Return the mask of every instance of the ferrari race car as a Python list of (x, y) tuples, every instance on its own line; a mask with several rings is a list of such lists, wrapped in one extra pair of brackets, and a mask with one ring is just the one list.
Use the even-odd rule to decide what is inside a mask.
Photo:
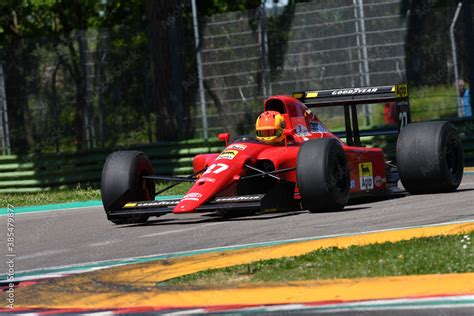
[[(290, 96), (272, 96), (265, 101), (263, 114), (257, 119), (257, 133), (255, 137), (236, 137), (231, 143), (229, 134), (220, 134), (219, 139), (226, 142), (226, 148), (221, 153), (196, 155), (193, 160), (194, 174), (186, 177), (155, 175), (150, 161), (144, 153), (136, 151), (116, 151), (107, 158), (102, 171), (101, 188), (102, 199), (108, 220), (116, 224), (144, 223), (151, 216), (158, 216), (169, 213), (219, 212), (223, 214), (278, 211), (308, 210), (312, 212), (326, 212), (342, 210), (350, 199), (365, 197), (390, 197), (401, 192), (397, 185), (400, 179), (405, 190), (412, 194), (424, 194), (455, 191), (461, 182), (463, 174), (463, 150), (461, 140), (451, 123), (441, 121), (410, 123), (408, 91), (406, 83), (399, 85), (298, 92)], [(399, 128), (379, 130), (359, 131), (357, 106), (361, 104), (383, 104), (395, 101)], [(333, 106), (344, 106), (345, 132), (339, 135), (329, 131), (310, 109)], [(395, 161), (386, 161), (383, 149), (364, 147), (361, 143), (361, 136), (398, 134)], [(168, 188), (182, 182), (194, 182), (187, 194), (178, 199), (155, 199), (166, 190), (155, 193), (156, 180), (173, 182)]]

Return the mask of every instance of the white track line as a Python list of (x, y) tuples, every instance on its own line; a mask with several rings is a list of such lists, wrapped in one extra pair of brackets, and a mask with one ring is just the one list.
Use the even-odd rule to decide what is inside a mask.
[(54, 255), (67, 252), (70, 250), (68, 249), (61, 249), (59, 250), (50, 250), (44, 251), (22, 256), (18, 256), (17, 259), (18, 260), (23, 260), (28, 259)]
[(196, 227), (185, 229), (177, 230), (173, 230), (161, 232), (150, 234), (139, 236), (135, 238), (144, 238), (160, 236), (177, 233), (189, 232), (190, 231), (203, 229), (203, 228), (217, 225), (226, 224), (226, 222), (219, 222), (215, 223), (207, 224)]

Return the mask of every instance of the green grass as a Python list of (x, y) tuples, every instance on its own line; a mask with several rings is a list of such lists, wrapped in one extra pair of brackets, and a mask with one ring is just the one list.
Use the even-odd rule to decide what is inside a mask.
[(410, 104), (412, 119), (414, 121), (422, 121), (457, 117), (456, 106), (456, 90), (454, 86), (446, 86), (440, 85), (438, 86), (413, 88), (410, 92)]
[(185, 286), (234, 285), (240, 282), (283, 282), (288, 281), (345, 278), (428, 274), (474, 272), (474, 246), (472, 242), (474, 238), (474, 231), (469, 234), (415, 239), (393, 243), (376, 244), (367, 246), (353, 246), (347, 249), (331, 248), (312, 252), (302, 256), (262, 261), (227, 268), (203, 271), (198, 273), (173, 279), (159, 284), (158, 286)]
[[(96, 200), (101, 200), (100, 190), (95, 188), (87, 187), (89, 188), (82, 188), (79, 186), (74, 189), (53, 190), (30, 193), (16, 193), (0, 194), (0, 205), (6, 206), (8, 204), (15, 206), (15, 207), (40, 205), (73, 202)], [(187, 192), (187, 191), (193, 183), (182, 183), (177, 186), (159, 195), (181, 195)], [(169, 184), (164, 183), (157, 183), (156, 192), (168, 185)]]
[(16, 207), (23, 206), (43, 205), (47, 204), (71, 202), (95, 200), (100, 200), (100, 192), (98, 189), (88, 188), (82, 188), (78, 187), (77, 189), (72, 189), (56, 190), (26, 193), (10, 193), (0, 194), (0, 202), (3, 207), (9, 204)]

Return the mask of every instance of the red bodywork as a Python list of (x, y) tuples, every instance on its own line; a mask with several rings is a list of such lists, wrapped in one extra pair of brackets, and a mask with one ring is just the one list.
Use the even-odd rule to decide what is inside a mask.
[[(307, 140), (317, 138), (336, 138), (341, 144), (346, 154), (350, 170), (351, 182), (350, 192), (352, 196), (362, 193), (374, 193), (386, 190), (386, 183), (385, 164), (383, 151), (378, 148), (371, 148), (348, 146), (340, 139), (328, 130), (306, 105), (294, 98), (287, 96), (273, 96), (266, 100), (264, 107), (265, 111), (273, 110), (282, 113), (286, 122), (286, 139), (285, 144), (277, 145), (271, 145), (253, 141), (238, 141), (231, 144), (220, 154), (209, 154), (197, 155), (193, 162), (195, 172), (208, 168), (200, 177), (172, 211), (176, 213), (188, 213), (196, 211), (198, 207), (216, 197), (223, 196), (234, 196), (237, 192), (237, 184), (240, 177), (245, 176), (248, 170), (244, 165), (257, 165), (263, 162), (270, 162), (274, 170), (296, 167), (299, 148)], [(296, 171), (279, 174), (279, 178), (296, 183)], [(295, 199), (299, 199), (297, 185), (295, 191)]]

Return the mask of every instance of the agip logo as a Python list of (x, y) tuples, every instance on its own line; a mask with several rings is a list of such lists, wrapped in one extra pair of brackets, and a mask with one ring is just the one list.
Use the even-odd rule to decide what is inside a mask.
[(360, 187), (361, 190), (369, 190), (374, 188), (373, 170), (373, 166), (371, 162), (366, 162), (364, 163), (360, 163), (358, 166), (359, 175)]

